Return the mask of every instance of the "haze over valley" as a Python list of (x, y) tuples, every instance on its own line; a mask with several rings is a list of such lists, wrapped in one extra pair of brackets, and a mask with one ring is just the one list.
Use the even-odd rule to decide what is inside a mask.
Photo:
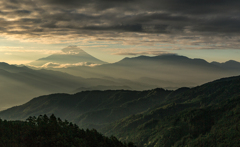
[(129, 58), (125, 58), (115, 63), (110, 63), (104, 62), (92, 56), (76, 46), (70, 46), (62, 49), (62, 53), (54, 54), (37, 60), (25, 65), (18, 66), (5, 63), (0, 63), (0, 77), (2, 81), (1, 86), (2, 99), (1, 110), (12, 106), (19, 105), (35, 97), (42, 95), (53, 93), (74, 93), (86, 90), (115, 90), (119, 89), (132, 90), (145, 90), (157, 88), (174, 89), (182, 87), (191, 87), (195, 86), (224, 77), (239, 75), (240, 71), (240, 63), (236, 61), (229, 61), (222, 63), (214, 62), (210, 63), (202, 59), (192, 59), (187, 57), (174, 54), (165, 54), (157, 56), (141, 56)]
[[(136, 82), (143, 83), (148, 89), (148, 85), (152, 85), (156, 87), (170, 88), (174, 89), (185, 86), (191, 87), (194, 86), (223, 77), (238, 75), (240, 73), (239, 71), (240, 63), (236, 61), (230, 60), (223, 63), (215, 62), (210, 63), (202, 59), (193, 59), (188, 57), (175, 54), (166, 54), (155, 56), (146, 56), (130, 57), (132, 58), (127, 57), (117, 62), (113, 63), (107, 63), (99, 60), (77, 47), (71, 46), (63, 49), (63, 54), (54, 54), (44, 58), (39, 59), (28, 64), (33, 67), (46, 69), (64, 72), (76, 76), (80, 76), (86, 78), (98, 78), (111, 80), (117, 82), (121, 80), (128, 80)], [(134, 86), (133, 85), (132, 89), (141, 89), (141, 88)], [(128, 83), (126, 85), (131, 87)], [(67, 62), (63, 63), (66, 59)], [(78, 60), (76, 59), (81, 58)]]
[(240, 63), (236, 61), (231, 60), (223, 63), (215, 62), (210, 63), (202, 59), (193, 59), (175, 54), (165, 54), (157, 56), (148, 56), (128, 57), (114, 63), (108, 63), (95, 58), (78, 47), (74, 46), (70, 46), (63, 49), (61, 53), (57, 53), (37, 60), (21, 66), (14, 65), (10, 65), (6, 63), (0, 63), (1, 74), (0, 77), (2, 79), (1, 88), (2, 97), (1, 110), (12, 106), (21, 104), (37, 96), (53, 93), (70, 93), (79, 92), (83, 90), (114, 90), (118, 89), (133, 90), (144, 90), (156, 88), (175, 89), (182, 87), (191, 87), (195, 86), (224, 77), (239, 75), (240, 71)]

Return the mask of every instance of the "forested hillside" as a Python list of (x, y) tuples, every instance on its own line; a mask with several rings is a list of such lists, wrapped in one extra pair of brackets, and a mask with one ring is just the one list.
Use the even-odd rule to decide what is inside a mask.
[(173, 147), (187, 146), (239, 146), (240, 142), (240, 133), (239, 129), (240, 119), (240, 77), (234, 77), (230, 78), (227, 78), (208, 83), (198, 87), (193, 88), (187, 91), (168, 98), (164, 104), (141, 113), (133, 115), (113, 123), (101, 131), (108, 135), (113, 134), (124, 141), (131, 140), (139, 146), (158, 147), (162, 147), (175, 146)]
[(235, 77), (224, 78), (192, 88), (181, 88), (175, 91), (169, 90), (165, 90), (160, 88), (144, 91), (115, 90), (99, 91), (86, 91), (78, 93), (72, 95), (68, 94), (55, 94), (38, 97), (33, 99), (27, 103), (20, 106), (14, 107), (0, 112), (0, 117), (6, 119), (25, 119), (29, 116), (37, 116), (41, 114), (45, 114), (49, 115), (52, 113), (74, 122), (81, 128), (95, 128), (102, 133), (108, 136), (114, 135), (121, 141), (131, 141), (140, 147), (145, 146), (149, 147), (174, 146), (236, 146), (240, 144), (240, 89), (240, 76)]
[(155, 90), (141, 91), (113, 90), (101, 91), (86, 91), (78, 93), (72, 95), (68, 94), (55, 94), (38, 97), (33, 99), (27, 103), (20, 106), (14, 107), (1, 112), (0, 113), (0, 117), (4, 119), (15, 120), (23, 120), (31, 116), (37, 116), (43, 114), (51, 115), (52, 113), (64, 119), (77, 123), (80, 127), (89, 128), (100, 128), (107, 123), (115, 121), (128, 116), (134, 114), (144, 111), (156, 105), (157, 104), (162, 103), (165, 99), (173, 91), (169, 91), (162, 89), (153, 89)]
[(86, 130), (80, 129), (77, 125), (67, 121), (67, 120), (63, 121), (59, 118), (56, 118), (53, 114), (49, 117), (46, 115), (41, 115), (37, 117), (30, 117), (25, 121), (8, 121), (4, 120), (4, 121), (0, 119), (0, 146), (3, 147), (81, 147), (134, 147), (133, 143), (125, 143), (119, 142), (117, 138), (113, 136), (109, 137), (106, 137), (99, 133), (94, 129), (90, 130)]

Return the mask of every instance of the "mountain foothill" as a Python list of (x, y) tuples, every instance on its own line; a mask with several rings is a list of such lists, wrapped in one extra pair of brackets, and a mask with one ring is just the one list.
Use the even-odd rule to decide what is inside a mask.
[(74, 94), (53, 94), (37, 97), (20, 106), (16, 106), (0, 112), (0, 118), (10, 120), (24, 120), (32, 116), (36, 117), (44, 114), (49, 117), (53, 114), (63, 119), (68, 120), (76, 124), (81, 128), (86, 129), (95, 129), (104, 135), (109, 136), (113, 135), (122, 142), (133, 142), (135, 146), (146, 147), (191, 146), (238, 146), (240, 142), (240, 76), (224, 78), (191, 88), (183, 87), (176, 90), (167, 90), (160, 88), (142, 91), (122, 90), (108, 90), (102, 91), (98, 90), (88, 91), (84, 91)]

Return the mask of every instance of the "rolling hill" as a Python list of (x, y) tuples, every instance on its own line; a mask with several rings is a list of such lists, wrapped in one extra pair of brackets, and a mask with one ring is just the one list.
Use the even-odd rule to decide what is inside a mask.
[(24, 119), (30, 116), (42, 114), (49, 114), (53, 113), (76, 123), (81, 127), (88, 128), (96, 128), (102, 133), (106, 135), (114, 135), (122, 141), (133, 141), (136, 145), (149, 147), (158, 146), (205, 146), (206, 144), (210, 146), (235, 146), (239, 145), (240, 125), (240, 76), (236, 76), (217, 80), (192, 88), (181, 88), (177, 90), (172, 90), (156, 89), (144, 91), (109, 90), (107, 91), (85, 91), (71, 95), (69, 94), (55, 94), (38, 97), (20, 106), (14, 107), (0, 112), (0, 117), (6, 119)]
[(116, 122), (115, 122), (101, 130), (103, 132), (107, 135), (114, 134), (123, 141), (131, 140), (139, 146), (145, 146), (149, 147), (156, 146), (175, 146), (173, 147), (182, 146), (238, 146), (240, 133), (239, 129), (240, 119), (240, 76), (237, 77), (225, 78), (208, 83), (191, 89), (179, 94), (173, 95), (168, 97), (165, 102), (144, 112), (132, 115)]
[(64, 119), (67, 119), (76, 123), (82, 127), (101, 128), (103, 124), (109, 123), (136, 113), (144, 111), (154, 106), (158, 103), (162, 102), (164, 99), (171, 91), (167, 91), (162, 89), (154, 89), (156, 90), (142, 91), (117, 90), (97, 91), (85, 91), (71, 95), (69, 94), (54, 94), (50, 95), (42, 96), (35, 98), (23, 105), (11, 108), (4, 111), (0, 112), (0, 117), (4, 119), (9, 119), (14, 120), (18, 119), (23, 120), (30, 116), (37, 116), (41, 114), (55, 114), (59, 116)]
[[(0, 63), (0, 89), (1, 97), (0, 110), (1, 110), (17, 105), (21, 104), (30, 100), (31, 98), (42, 95), (54, 93), (68, 93), (72, 92), (77, 89), (81, 92), (80, 87), (89, 87), (87, 88), (95, 87), (98, 85), (102, 85), (110, 87), (113, 86), (124, 86), (120, 83), (117, 83), (107, 79), (91, 78), (88, 79), (74, 76), (61, 72), (42, 69), (40, 70), (35, 70), (28, 68), (24, 66), (20, 67), (14, 65), (10, 65), (6, 63)], [(121, 88), (124, 89), (124, 87)]]

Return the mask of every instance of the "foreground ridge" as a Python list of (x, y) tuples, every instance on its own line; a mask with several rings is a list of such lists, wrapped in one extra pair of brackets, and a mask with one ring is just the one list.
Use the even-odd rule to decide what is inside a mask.
[(160, 88), (143, 91), (117, 90), (97, 91), (85, 91), (71, 95), (69, 94), (55, 94), (38, 97), (33, 99), (27, 103), (0, 112), (0, 117), (5, 119), (12, 120), (25, 119), (29, 116), (37, 116), (40, 114), (47, 114), (48, 116), (53, 113), (64, 119), (70, 120), (82, 128), (94, 128), (106, 136), (114, 135), (119, 141), (126, 142), (131, 142), (140, 147), (167, 147), (172, 146), (176, 147), (185, 146), (239, 146), (240, 142), (240, 76), (234, 76), (217, 80), (192, 88), (183, 87), (176, 90), (167, 90)]
[(79, 129), (77, 125), (67, 121), (67, 120), (63, 121), (59, 118), (56, 118), (53, 114), (49, 117), (46, 115), (41, 115), (37, 117), (30, 117), (25, 121), (2, 121), (0, 118), (0, 146), (5, 147), (3, 146), (30, 147), (62, 147), (79, 147), (77, 146), (86, 147), (135, 147), (132, 142), (127, 144), (120, 142), (117, 138), (113, 136), (109, 137), (106, 137), (99, 133), (95, 129), (89, 130), (88, 128), (85, 132), (83, 129)]

